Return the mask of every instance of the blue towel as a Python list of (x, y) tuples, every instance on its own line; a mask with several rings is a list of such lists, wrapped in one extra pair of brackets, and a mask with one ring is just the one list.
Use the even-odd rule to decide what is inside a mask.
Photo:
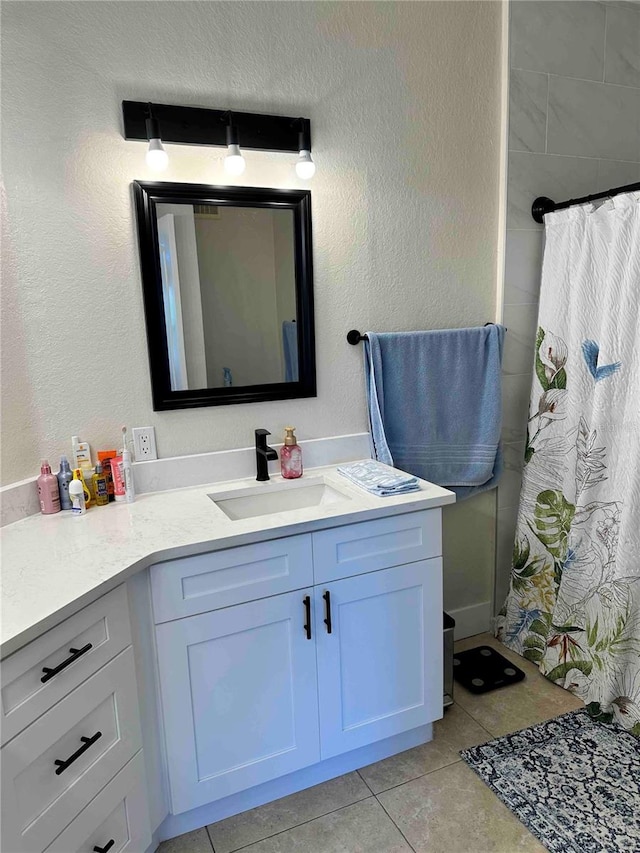
[(373, 456), (384, 463), (453, 490), (460, 499), (494, 487), (502, 471), (502, 455), (500, 445), (501, 419), (501, 367), (504, 327), (496, 325), (457, 330), (377, 334), (369, 331), (364, 350), (366, 382)]
[(299, 378), (298, 367), (298, 351), (297, 328), (295, 321), (283, 321), (282, 326), (283, 349), (285, 369), (285, 382), (297, 382)]
[(337, 471), (353, 483), (380, 497), (402, 494), (421, 490), (416, 478), (401, 471), (391, 471), (379, 462), (372, 460), (365, 460), (358, 462), (338, 466)]

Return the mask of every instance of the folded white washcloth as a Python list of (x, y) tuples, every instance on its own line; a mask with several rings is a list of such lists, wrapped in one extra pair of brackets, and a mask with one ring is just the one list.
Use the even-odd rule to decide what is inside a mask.
[(404, 473), (400, 471), (392, 471), (386, 466), (375, 460), (365, 460), (340, 466), (337, 469), (340, 474), (348, 479), (353, 483), (378, 496), (390, 496), (419, 491), (419, 485), (416, 477)]

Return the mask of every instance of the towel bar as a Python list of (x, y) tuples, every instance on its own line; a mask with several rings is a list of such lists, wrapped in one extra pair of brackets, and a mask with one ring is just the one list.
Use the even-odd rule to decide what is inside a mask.
[[(353, 329), (348, 332), (346, 337), (349, 344), (354, 346), (365, 340), (368, 340), (368, 336), (365, 334), (361, 334), (359, 330)], [(494, 324), (490, 322), (483, 324), (486, 326)], [(505, 326), (505, 332), (508, 331)]]
[(347, 339), (348, 343), (355, 346), (359, 343), (364, 340), (368, 340), (367, 335), (362, 335), (359, 330), (352, 329), (347, 334)]

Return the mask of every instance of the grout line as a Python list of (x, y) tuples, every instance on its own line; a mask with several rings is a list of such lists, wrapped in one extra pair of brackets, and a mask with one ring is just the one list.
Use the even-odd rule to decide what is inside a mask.
[(374, 797), (375, 793), (367, 782), (363, 775), (361, 774), (359, 769), (355, 771), (359, 777)]
[[(507, 505), (500, 507), (500, 510), (504, 510), (505, 511), (513, 509), (518, 509), (519, 507), (519, 503), (517, 504), (513, 504)], [(468, 714), (470, 712), (466, 711), (464, 711)]]
[[(510, 153), (521, 154), (525, 154), (531, 156), (543, 156), (561, 158), (581, 159), (598, 161), (605, 160), (609, 162), (624, 163), (635, 165), (640, 164), (640, 160), (630, 160), (608, 157), (594, 156), (575, 154), (565, 154), (549, 152), (535, 152), (526, 150), (514, 149), (510, 149)], [(507, 229), (510, 230), (535, 230), (533, 229)]]
[(549, 118), (549, 110), (550, 88), (550, 76), (551, 75), (547, 74), (547, 93), (546, 104), (545, 127), (545, 149), (544, 153), (547, 154), (548, 152), (548, 140)]
[(211, 846), (213, 853), (215, 853), (215, 848), (213, 844), (213, 841), (209, 832), (209, 825), (205, 825), (205, 829), (207, 834), (207, 837)]
[(532, 69), (520, 68), (514, 65), (511, 70), (516, 70), (534, 73), (547, 73), (549, 77), (553, 77), (563, 79), (573, 80), (590, 83), (600, 86), (615, 86), (619, 88), (630, 89), (638, 91), (640, 87), (628, 84), (622, 84), (605, 81), (601, 81), (597, 79), (582, 78), (569, 75), (556, 74), (549, 72), (532, 71)]
[(509, 307), (520, 307), (535, 306), (539, 305), (539, 299), (534, 299), (536, 300), (514, 302), (506, 301), (502, 304), (504, 308)]
[(608, 10), (606, 4), (604, 10), (605, 11), (604, 32), (603, 56), (602, 75), (602, 81), (604, 84), (606, 77), (606, 51), (607, 39), (608, 17)]
[(461, 760), (459, 756), (452, 748), (449, 748), (455, 757), (447, 763), (440, 766), (419, 774), (411, 778), (390, 786), (373, 795), (377, 798), (381, 795), (385, 794), (390, 791), (404, 786), (419, 779), (424, 778), (448, 767), (450, 767), (457, 763)]
[[(491, 737), (494, 737), (488, 731), (485, 726), (473, 717), (462, 705), (458, 705), (454, 698), (454, 703), (464, 714), (468, 716), (485, 732)], [(494, 639), (496, 639), (491, 632), (483, 632), (486, 634), (488, 633)], [(483, 634), (475, 636), (479, 637), (484, 635)]]
[(501, 11), (501, 43), (502, 47), (500, 59), (500, 111), (504, 121), (500, 132), (499, 157), (499, 189), (498, 193), (497, 242), (496, 281), (494, 314), (496, 322), (502, 322), (503, 314), (504, 293), (506, 284), (506, 250), (508, 203), (509, 138), (511, 130), (511, 112), (510, 97), (512, 82), (509, 68), (510, 60), (510, 41), (509, 36), (510, 12), (509, 3), (503, 3)]
[(523, 232), (540, 234), (542, 230), (541, 227), (531, 228), (515, 228), (511, 227), (507, 229), (507, 233), (512, 232)]
[[(356, 804), (375, 797), (372, 791), (371, 793), (349, 803), (337, 807), (337, 808), (318, 814), (313, 817), (295, 824), (277, 832), (275, 832), (260, 838), (239, 847), (232, 849), (231, 853), (239, 853), (239, 851), (245, 850), (252, 845), (260, 843), (266, 839), (273, 838), (296, 829), (328, 815), (340, 811)], [(294, 795), (290, 794), (280, 799), (286, 799), (289, 797)], [(209, 834), (209, 839), (213, 848), (213, 843)], [(368, 790), (371, 791), (368, 785), (365, 784)], [(256, 806), (257, 810), (262, 806)], [(265, 803), (264, 805), (270, 805), (270, 803)], [(207, 834), (208, 832), (208, 825), (207, 827)]]
[(397, 829), (407, 844), (409, 848), (413, 853), (417, 853), (416, 849), (411, 844), (401, 828), (398, 824), (389, 813), (382, 802), (381, 803), (377, 796), (375, 798), (376, 800), (392, 823)]

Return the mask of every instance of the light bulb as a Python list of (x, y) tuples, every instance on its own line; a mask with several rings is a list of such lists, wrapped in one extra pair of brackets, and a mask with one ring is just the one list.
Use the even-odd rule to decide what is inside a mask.
[(313, 161), (309, 150), (301, 149), (300, 154), (295, 166), (296, 172), (299, 178), (307, 180), (311, 179), (315, 173), (316, 169), (315, 163)]
[(227, 150), (227, 154), (224, 160), (224, 168), (226, 172), (237, 177), (245, 171), (246, 163), (245, 159), (242, 155), (238, 144), (229, 144)]
[(164, 148), (160, 139), (158, 138), (153, 138), (149, 140), (149, 147), (146, 154), (146, 163), (153, 171), (163, 171), (167, 168), (169, 161), (168, 155)]

